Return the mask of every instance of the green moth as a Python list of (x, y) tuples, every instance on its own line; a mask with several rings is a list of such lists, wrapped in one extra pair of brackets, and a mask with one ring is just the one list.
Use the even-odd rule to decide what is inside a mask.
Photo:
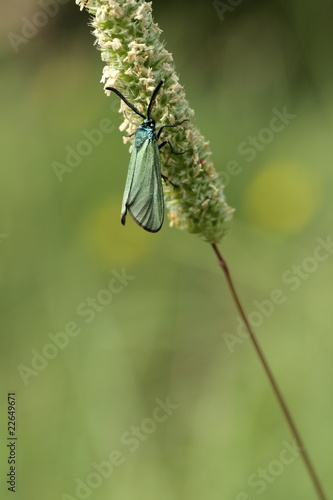
[(121, 223), (125, 226), (127, 211), (128, 211), (136, 223), (144, 229), (150, 232), (158, 232), (162, 227), (164, 216), (164, 200), (162, 183), (162, 179), (169, 180), (161, 173), (160, 158), (159, 150), (168, 143), (173, 154), (183, 154), (185, 151), (178, 153), (173, 150), (169, 141), (163, 141), (160, 145), (158, 143), (162, 130), (167, 127), (174, 127), (178, 126), (187, 120), (171, 125), (162, 126), (157, 133), (154, 119), (150, 115), (158, 93), (163, 83), (161, 80), (154, 90), (149, 103), (146, 117), (116, 89), (111, 87), (106, 87), (106, 89), (112, 91), (122, 99), (126, 104), (131, 109), (144, 120), (138, 127), (134, 133), (134, 141), (130, 159), (124, 194), (122, 203), (121, 216)]

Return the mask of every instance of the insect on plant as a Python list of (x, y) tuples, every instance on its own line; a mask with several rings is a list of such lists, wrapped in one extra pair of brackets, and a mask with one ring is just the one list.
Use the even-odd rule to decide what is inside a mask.
[(120, 93), (117, 89), (110, 87), (106, 87), (106, 89), (112, 91), (122, 99), (131, 110), (144, 119), (134, 133), (134, 142), (131, 154), (123, 198), (121, 213), (121, 223), (125, 226), (127, 210), (136, 223), (144, 229), (150, 232), (158, 232), (162, 227), (164, 216), (164, 202), (162, 182), (162, 178), (176, 187), (168, 178), (161, 173), (160, 157), (159, 150), (167, 144), (168, 144), (173, 154), (182, 154), (186, 151), (178, 152), (174, 151), (170, 142), (167, 139), (159, 144), (157, 143), (164, 128), (178, 126), (188, 120), (186, 119), (173, 125), (164, 125), (156, 133), (156, 125), (155, 121), (151, 116), (152, 109), (158, 93), (163, 83), (161, 80), (154, 90), (149, 103), (147, 111), (147, 117), (143, 114)]

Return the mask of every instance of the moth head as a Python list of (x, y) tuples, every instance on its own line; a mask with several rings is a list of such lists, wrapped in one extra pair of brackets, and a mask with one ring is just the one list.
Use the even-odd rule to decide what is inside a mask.
[(146, 126), (152, 129), (153, 131), (155, 128), (155, 120), (151, 118), (146, 118), (144, 122)]

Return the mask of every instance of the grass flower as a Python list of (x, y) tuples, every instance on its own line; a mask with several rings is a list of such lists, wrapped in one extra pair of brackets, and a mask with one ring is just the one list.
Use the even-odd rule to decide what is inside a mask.
[[(153, 117), (159, 126), (177, 123), (187, 118), (189, 121), (167, 133), (176, 151), (190, 150), (182, 155), (173, 155), (167, 147), (161, 150), (161, 160), (162, 172), (179, 188), (175, 188), (169, 183), (163, 186), (170, 225), (198, 235), (209, 243), (219, 243), (227, 231), (234, 211), (226, 203), (221, 180), (214, 168), (210, 156), (209, 144), (194, 124), (194, 112), (189, 106), (183, 86), (179, 82), (172, 54), (167, 51), (161, 36), (162, 31), (152, 18), (152, 3), (140, 0), (76, 0), (82, 9), (86, 8), (91, 15), (91, 26), (105, 64), (101, 81), (105, 87), (115, 87), (145, 115), (152, 92), (158, 83), (163, 80), (164, 84), (154, 106)], [(125, 117), (120, 129), (128, 134), (133, 133), (136, 127), (137, 117), (122, 101), (119, 108)]]

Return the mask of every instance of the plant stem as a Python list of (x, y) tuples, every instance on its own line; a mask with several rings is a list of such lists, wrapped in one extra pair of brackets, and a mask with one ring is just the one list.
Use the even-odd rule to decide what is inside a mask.
[(298, 446), (300, 453), (312, 482), (317, 495), (320, 500), (327, 500), (318, 477), (315, 471), (300, 434), (291, 414), (282, 394), (264, 354), (255, 334), (249, 322), (242, 306), (235, 288), (226, 262), (222, 256), (217, 245), (213, 242), (212, 247), (217, 257), (218, 262), (224, 273), (232, 296), (239, 313), (249, 334), (250, 339), (257, 354), (274, 393), (292, 434)]

